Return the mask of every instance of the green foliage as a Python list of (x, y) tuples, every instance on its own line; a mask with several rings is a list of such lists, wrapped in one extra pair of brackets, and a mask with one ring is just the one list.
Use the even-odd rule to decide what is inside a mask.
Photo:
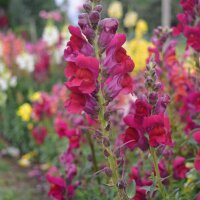
[[(124, 16), (127, 11), (133, 10), (139, 13), (139, 18), (141, 18), (145, 19), (148, 23), (151, 31), (158, 26), (161, 25), (161, 0), (122, 0), (120, 1), (123, 5), (124, 12)], [(176, 14), (181, 10), (179, 4), (179, 0), (171, 0), (172, 16), (172, 25), (176, 24), (177, 22), (176, 18)], [(106, 4), (110, 4), (111, 1), (110, 0), (106, 0)], [(114, 1), (116, 0), (112, 0)]]
[(42, 10), (46, 10), (48, 11), (56, 9), (55, 1), (53, 0), (42, 1), (40, 0), (10, 0), (10, 2), (8, 6), (8, 10), (7, 10), (9, 17), (11, 27), (15, 30), (17, 27), (21, 26), (25, 27), (26, 30), (29, 30), (32, 23), (35, 23), (37, 26), (37, 34), (40, 35), (41, 35), (43, 28), (46, 22), (39, 17), (39, 12)]

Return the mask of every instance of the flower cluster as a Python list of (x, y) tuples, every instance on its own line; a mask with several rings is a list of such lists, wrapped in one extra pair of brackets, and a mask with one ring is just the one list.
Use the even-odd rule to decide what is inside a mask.
[[(161, 145), (170, 145), (172, 144), (170, 132), (170, 127), (168, 117), (164, 114), (166, 107), (169, 102), (169, 97), (166, 95), (161, 95), (161, 83), (156, 81), (156, 72), (155, 70), (156, 64), (151, 60), (147, 66), (147, 70), (145, 74), (146, 81), (145, 84), (148, 92), (146, 97), (139, 97), (135, 102), (132, 109), (130, 111), (129, 115), (125, 117), (124, 121), (129, 127), (124, 134), (124, 141), (130, 149), (132, 149), (137, 146), (144, 150), (148, 148), (148, 144), (153, 147), (157, 147)], [(147, 137), (150, 141), (148, 143)], [(145, 136), (147, 133), (148, 137)]]
[(178, 14), (177, 17), (179, 23), (177, 27), (175, 27), (173, 31), (174, 35), (177, 35), (181, 33), (186, 37), (188, 46), (193, 48), (195, 51), (199, 52), (200, 50), (200, 40), (198, 36), (200, 32), (200, 23), (199, 19), (200, 13), (199, 8), (200, 4), (199, 1), (193, 0), (181, 0), (180, 3), (181, 6), (183, 10), (183, 13)]
[[(117, 20), (109, 18), (100, 20), (100, 14), (102, 9), (101, 5), (96, 5), (93, 9), (89, 3), (83, 5), (87, 13), (80, 14), (79, 19), (79, 24), (80, 28), (71, 26), (69, 28), (71, 35), (70, 41), (67, 43), (67, 47), (64, 54), (65, 59), (68, 63), (65, 73), (68, 80), (66, 83), (67, 88), (71, 91), (70, 97), (66, 102), (66, 107), (69, 111), (77, 113), (83, 111), (92, 116), (97, 117), (99, 109), (97, 94), (100, 88), (105, 94), (107, 102), (108, 103), (120, 93), (127, 93), (132, 92), (132, 80), (129, 74), (133, 69), (134, 64), (129, 56), (127, 55), (125, 50), (122, 46), (125, 42), (126, 38), (124, 34), (115, 34), (117, 30), (118, 26)], [(98, 45), (99, 47), (99, 53), (106, 52), (105, 58), (101, 60), (99, 56), (95, 57)], [(102, 66), (101, 70), (105, 77), (99, 77), (100, 66)], [(93, 47), (92, 44), (97, 40), (97, 47)]]

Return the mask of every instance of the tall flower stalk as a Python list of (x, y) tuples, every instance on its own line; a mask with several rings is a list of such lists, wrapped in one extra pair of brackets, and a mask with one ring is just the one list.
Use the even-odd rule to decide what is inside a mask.
[[(156, 71), (156, 64), (154, 60), (154, 56), (153, 55), (150, 59), (149, 63), (147, 65), (146, 74), (145, 72), (146, 80), (145, 85), (148, 92), (148, 96), (149, 102), (150, 103), (152, 107), (152, 112), (151, 110), (152, 115), (155, 114), (158, 100), (158, 93), (161, 88), (161, 83), (157, 82)], [(158, 187), (163, 199), (168, 199), (161, 179), (159, 168), (159, 163), (155, 147), (157, 147), (159, 143), (158, 142), (160, 141), (157, 141), (157, 144), (150, 144), (149, 150), (153, 160), (153, 163), (155, 171), (155, 177), (157, 184)], [(159, 134), (165, 134), (165, 130), (163, 129), (162, 131), (160, 128), (156, 127), (158, 125), (156, 125), (154, 129), (155, 129), (155, 133), (158, 139), (160, 136), (160, 140), (162, 140), (161, 137), (163, 137)], [(164, 144), (170, 144), (171, 142), (171, 138), (166, 132), (166, 136), (164, 140)], [(166, 95), (165, 98), (164, 96), (165, 100), (166, 101), (168, 97)]]
[(83, 6), (86, 12), (79, 15), (79, 27), (70, 26), (69, 30), (72, 36), (71, 37), (64, 54), (65, 59), (68, 63), (66, 70), (66, 76), (68, 80), (66, 83), (67, 88), (71, 91), (70, 97), (66, 102), (66, 107), (70, 113), (80, 113), (83, 111), (98, 122), (99, 127), (94, 135), (107, 161), (107, 166), (105, 170), (106, 175), (111, 179), (112, 186), (115, 190), (117, 194), (117, 199), (122, 200), (127, 200), (128, 198), (125, 190), (126, 184), (122, 179), (119, 170), (118, 159), (113, 147), (110, 129), (110, 117), (109, 108), (108, 108), (120, 93), (130, 93), (133, 89), (131, 76), (128, 74), (134, 69), (134, 64), (130, 57), (126, 54), (126, 50), (122, 46), (126, 40), (125, 34), (117, 34), (116, 32), (118, 28), (118, 20), (110, 18), (101, 19), (102, 6), (100, 4), (100, 0), (91, 0), (86, 3)]

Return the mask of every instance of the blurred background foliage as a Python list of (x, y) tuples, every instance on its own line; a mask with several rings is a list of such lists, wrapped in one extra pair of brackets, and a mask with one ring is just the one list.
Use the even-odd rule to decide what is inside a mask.
[[(30, 25), (37, 26), (37, 36), (40, 36), (45, 23), (38, 15), (40, 10), (48, 10), (46, 11), (58, 9), (56, 5), (55, 0), (0, 0), (0, 6), (5, 12), (9, 18), (10, 27), (15, 31), (19, 31), (23, 30), (30, 31)], [(145, 19), (148, 23), (150, 28), (150, 32), (161, 23), (161, 4), (162, 0), (121, 0), (122, 4), (123, 4), (124, 14), (125, 15), (127, 11), (134, 10), (139, 14), (139, 17)], [(179, 0), (171, 0), (172, 16), (172, 25), (176, 25), (176, 13), (180, 12)], [(114, 0), (102, 0), (106, 7)], [(67, 3), (67, 0), (63, 2)], [(65, 13), (67, 15), (67, 9)]]
[(39, 11), (44, 10), (48, 11), (57, 9), (56, 4), (54, 0), (0, 0), (0, 5), (1, 9), (3, 9), (9, 18), (9, 25), (12, 29), (13, 30), (17, 32), (20, 31), (31, 31), (30, 29), (30, 25), (37, 26), (37, 35), (41, 35), (43, 28), (46, 22), (39, 17)]

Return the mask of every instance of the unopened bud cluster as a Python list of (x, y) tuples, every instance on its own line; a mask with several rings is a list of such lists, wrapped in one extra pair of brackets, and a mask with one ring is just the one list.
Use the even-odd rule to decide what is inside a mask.
[(83, 5), (83, 7), (85, 11), (85, 13), (81, 13), (79, 16), (79, 20), (78, 23), (82, 31), (87, 38), (90, 43), (92, 43), (96, 35), (95, 31), (96, 31), (98, 24), (100, 20), (101, 10), (102, 12), (102, 6), (98, 4), (101, 1), (95, 0), (91, 1), (89, 1)]

